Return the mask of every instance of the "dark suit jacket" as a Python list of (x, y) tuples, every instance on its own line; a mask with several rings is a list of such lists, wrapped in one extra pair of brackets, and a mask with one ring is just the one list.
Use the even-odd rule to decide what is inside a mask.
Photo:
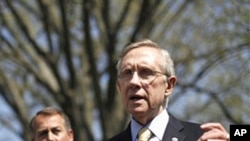
[[(178, 120), (171, 115), (169, 115), (169, 122), (166, 129), (163, 137), (163, 141), (172, 141), (172, 137), (173, 139), (174, 137), (178, 139), (178, 141), (197, 141), (199, 137), (203, 134), (203, 130), (201, 130), (200, 125), (195, 123), (187, 122), (182, 121)], [(129, 125), (124, 131), (120, 133), (108, 140), (109, 141), (131, 141), (131, 136), (130, 123)]]

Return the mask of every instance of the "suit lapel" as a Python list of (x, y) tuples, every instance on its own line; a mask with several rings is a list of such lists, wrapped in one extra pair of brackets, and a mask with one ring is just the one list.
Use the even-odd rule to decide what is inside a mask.
[(130, 125), (131, 127), (131, 123), (129, 123), (128, 127), (125, 129), (121, 136), (120, 141), (133, 141), (131, 140), (132, 138), (131, 131), (130, 127), (131, 129)]
[[(185, 136), (181, 131), (184, 127), (181, 123), (181, 122), (176, 119), (171, 115), (169, 113), (169, 121), (167, 126), (163, 137), (163, 141), (184, 141), (185, 137)], [(128, 127), (123, 131), (120, 137), (119, 141), (131, 141), (132, 136), (131, 133), (131, 128), (130, 130), (131, 123), (129, 123)]]
[(166, 130), (163, 137), (163, 141), (184, 141), (185, 137), (185, 135), (183, 135), (180, 131), (184, 128), (182, 124), (176, 119), (173, 116), (169, 115), (169, 119), (168, 126), (167, 124)]

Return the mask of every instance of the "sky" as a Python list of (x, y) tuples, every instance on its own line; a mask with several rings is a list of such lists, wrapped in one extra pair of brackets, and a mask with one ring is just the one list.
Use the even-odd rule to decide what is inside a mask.
[[(0, 126), (0, 141), (22, 141), (14, 132), (4, 126), (2, 121), (1, 119)], [(14, 120), (10, 118), (8, 117), (11, 117), (13, 115), (12, 111), (5, 101), (4, 100), (2, 96), (0, 94), (0, 118), (5, 120), (9, 119), (7, 120)], [(18, 124), (15, 124), (17, 122), (16, 121), (12, 122), (16, 125), (17, 130), (18, 128)]]

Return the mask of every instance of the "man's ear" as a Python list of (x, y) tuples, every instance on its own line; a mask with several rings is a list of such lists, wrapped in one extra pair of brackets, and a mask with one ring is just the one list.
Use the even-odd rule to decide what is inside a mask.
[(72, 129), (71, 128), (68, 132), (70, 140), (70, 141), (74, 141), (74, 133)]
[(169, 96), (172, 92), (176, 84), (177, 80), (178, 79), (174, 76), (172, 76), (168, 78), (166, 83), (165, 96)]
[(67, 132), (69, 139), (68, 137), (69, 141), (74, 141), (74, 133), (73, 129), (68, 129)]
[(117, 80), (116, 84), (117, 82), (117, 87), (120, 92), (121, 90), (121, 86), (119, 80)]

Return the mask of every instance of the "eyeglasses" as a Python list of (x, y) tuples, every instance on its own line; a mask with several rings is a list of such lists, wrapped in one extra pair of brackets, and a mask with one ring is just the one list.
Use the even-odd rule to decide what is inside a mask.
[(142, 69), (141, 69), (137, 71), (135, 71), (131, 69), (126, 69), (121, 71), (118, 77), (119, 79), (123, 81), (127, 81), (133, 78), (134, 73), (137, 72), (137, 74), (141, 81), (147, 83), (151, 83), (156, 77), (157, 79), (158, 74), (164, 75), (167, 76), (169, 76), (165, 73), (153, 70), (146, 68)]

